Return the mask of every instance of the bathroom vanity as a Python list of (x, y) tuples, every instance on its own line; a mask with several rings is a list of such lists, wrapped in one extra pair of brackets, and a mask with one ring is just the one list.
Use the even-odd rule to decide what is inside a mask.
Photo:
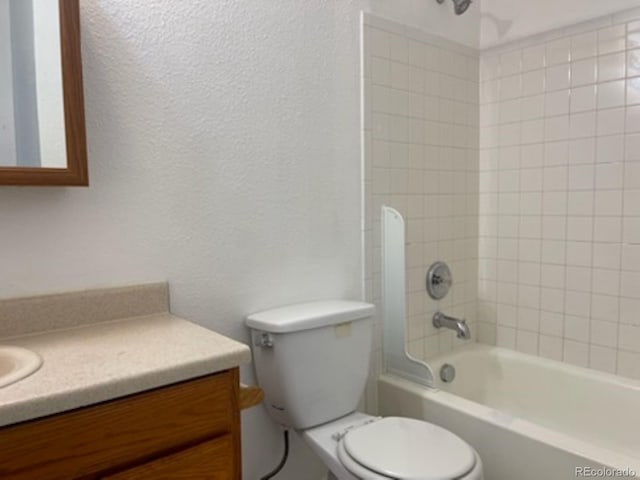
[(0, 477), (7, 479), (61, 479), (99, 478), (116, 480), (170, 478), (174, 475), (190, 478), (240, 479), (240, 417), (238, 372), (236, 368), (215, 374), (61, 414), (0, 429)]
[[(247, 346), (170, 314), (168, 310), (168, 292), (165, 284), (0, 301), (0, 315), (3, 319), (0, 342), (28, 349), (42, 356), (42, 367), (30, 376), (0, 390), (0, 479), (105, 479), (204, 478), (237, 480), (241, 479), (240, 409), (260, 400), (259, 391), (240, 389), (238, 366), (250, 362), (250, 352)], [(50, 327), (45, 333), (28, 332), (37, 325)], [(89, 318), (96, 323), (72, 325), (82, 318)], [(6, 335), (16, 329), (21, 328), (20, 336)], [(20, 315), (32, 321), (17, 322)]]

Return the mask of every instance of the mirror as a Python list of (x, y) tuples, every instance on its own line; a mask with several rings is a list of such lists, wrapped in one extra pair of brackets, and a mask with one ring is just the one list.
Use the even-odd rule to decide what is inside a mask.
[(0, 185), (88, 185), (86, 142), (80, 45), (79, 0), (0, 0)]

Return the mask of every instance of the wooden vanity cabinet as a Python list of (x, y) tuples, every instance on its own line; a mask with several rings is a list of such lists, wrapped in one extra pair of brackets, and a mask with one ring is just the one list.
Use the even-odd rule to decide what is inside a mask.
[(0, 477), (4, 480), (61, 480), (82, 479), (129, 480), (164, 479), (241, 480), (240, 416), (238, 368), (215, 374), (33, 421), (0, 428)]

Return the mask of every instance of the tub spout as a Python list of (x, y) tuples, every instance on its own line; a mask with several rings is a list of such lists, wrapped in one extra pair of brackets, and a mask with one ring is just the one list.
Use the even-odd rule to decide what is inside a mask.
[(452, 317), (446, 315), (440, 312), (436, 312), (433, 317), (433, 323), (434, 327), (439, 328), (445, 328), (450, 329), (456, 332), (457, 339), (458, 338), (467, 340), (471, 338), (470, 330), (467, 324), (465, 319), (459, 319)]

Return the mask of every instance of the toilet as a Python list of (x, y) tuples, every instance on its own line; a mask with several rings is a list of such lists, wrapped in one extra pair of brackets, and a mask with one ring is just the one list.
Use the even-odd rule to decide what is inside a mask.
[(265, 406), (274, 420), (284, 427), (295, 429), (327, 466), (333, 478), (340, 480), (389, 480), (483, 480), (481, 459), (471, 446), (448, 430), (424, 421), (398, 417), (376, 417), (356, 411), (367, 380), (372, 342), (372, 319), (375, 307), (368, 303), (340, 300), (330, 300), (291, 305), (253, 314), (247, 317), (246, 324), (251, 330), (253, 354), (258, 381), (265, 393)]

